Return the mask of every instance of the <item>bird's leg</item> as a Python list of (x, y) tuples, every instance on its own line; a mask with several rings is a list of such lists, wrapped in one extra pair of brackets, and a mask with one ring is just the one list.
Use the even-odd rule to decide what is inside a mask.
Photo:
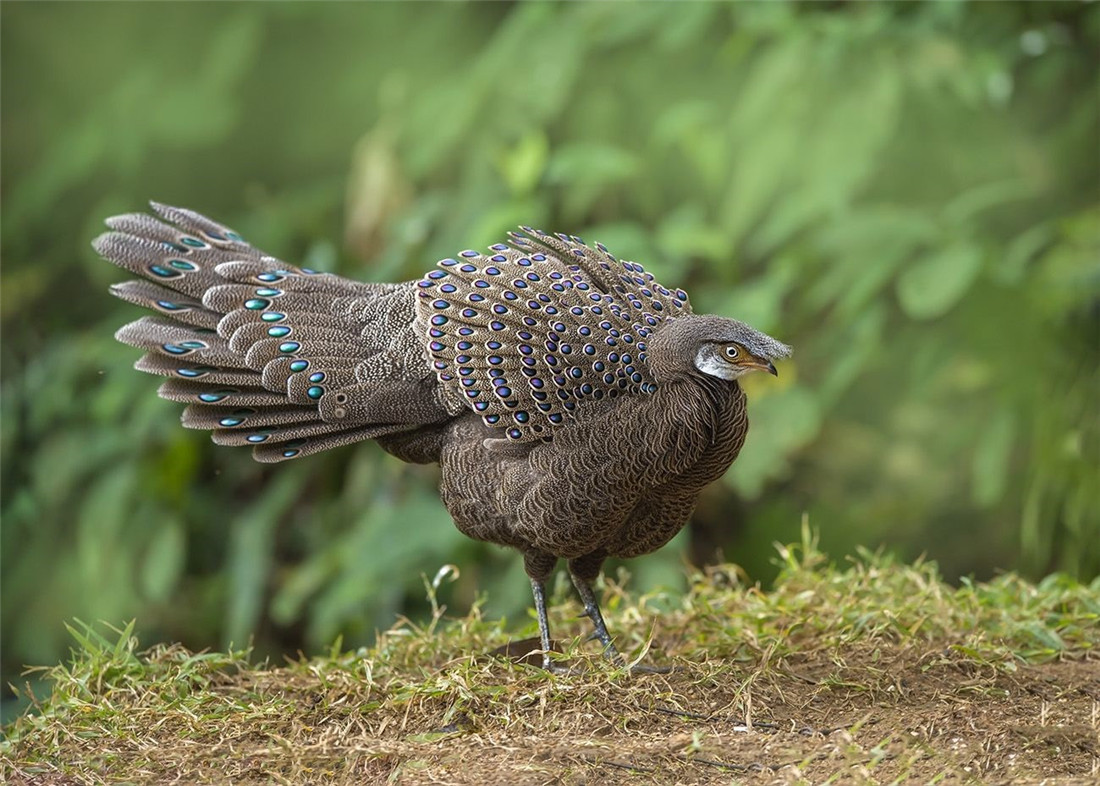
[(604, 656), (620, 667), (625, 665), (625, 661), (615, 646), (608, 631), (589, 579), (581, 576), (574, 572), (572, 562), (570, 568), (570, 575), (584, 605), (584, 613), (593, 622), (594, 628), (593, 638), (598, 639), (604, 647)]
[(568, 672), (567, 668), (553, 662), (550, 657), (551, 643), (546, 603), (545, 580), (552, 575), (558, 559), (546, 553), (532, 551), (524, 553), (524, 566), (530, 580), (539, 627), (540, 644), (543, 655), (543, 667), (554, 674)]
[(540, 643), (543, 654), (543, 667), (549, 671), (553, 671), (554, 667), (549, 654), (551, 646), (545, 594), (545, 585), (543, 581), (535, 578), (530, 578), (539, 628)]

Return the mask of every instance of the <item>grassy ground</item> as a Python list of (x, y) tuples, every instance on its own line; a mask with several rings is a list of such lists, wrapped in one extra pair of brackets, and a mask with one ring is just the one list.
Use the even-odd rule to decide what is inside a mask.
[[(47, 702), (7, 728), (0, 752), (0, 776), (14, 784), (155, 783), (421, 784), (998, 783), (1096, 784), (1100, 779), (1100, 581), (1087, 586), (1056, 576), (1034, 586), (1012, 576), (956, 588), (942, 584), (932, 564), (905, 566), (866, 553), (842, 570), (829, 565), (807, 544), (781, 552), (786, 566), (774, 592), (742, 587), (733, 568), (698, 576), (687, 596), (633, 598), (611, 583), (605, 589), (610, 624), (624, 648), (643, 663), (672, 667), (665, 674), (635, 674), (602, 661), (591, 643), (569, 642), (564, 655), (575, 673), (554, 677), (526, 663), (502, 626), (477, 615), (449, 621), (440, 609), (428, 627), (400, 623), (367, 652), (341, 653), (276, 666), (250, 662), (247, 652), (193, 654), (176, 645), (139, 652), (129, 627), (112, 642), (86, 628), (73, 631), (79, 643), (71, 664), (49, 670), (54, 692)], [(552, 623), (561, 636), (578, 637), (586, 631), (573, 601), (558, 601)]]

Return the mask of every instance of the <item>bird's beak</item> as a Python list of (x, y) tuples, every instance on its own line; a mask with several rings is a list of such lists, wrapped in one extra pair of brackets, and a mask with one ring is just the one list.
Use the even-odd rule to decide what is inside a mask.
[(761, 370), (769, 373), (774, 376), (778, 376), (777, 370), (771, 361), (763, 358), (759, 358), (754, 356), (752, 360), (743, 364), (748, 368)]

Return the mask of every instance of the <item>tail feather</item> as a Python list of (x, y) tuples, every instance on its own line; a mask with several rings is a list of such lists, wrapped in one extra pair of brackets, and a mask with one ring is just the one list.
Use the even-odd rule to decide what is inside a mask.
[(259, 408), (251, 407), (243, 407), (228, 411), (223, 407), (201, 404), (191, 404), (184, 410), (181, 420), (183, 426), (190, 429), (201, 429), (205, 430), (226, 429), (246, 431), (266, 427), (315, 422), (316, 416), (307, 408), (295, 406), (276, 406)]
[(148, 281), (132, 280), (110, 286), (110, 292), (125, 301), (154, 311), (181, 323), (203, 329), (216, 330), (221, 316), (217, 313), (206, 309), (199, 300), (188, 297), (165, 287)]
[(257, 387), (262, 386), (263, 375), (255, 371), (220, 368), (213, 366), (186, 362), (175, 357), (169, 357), (158, 354), (150, 353), (141, 357), (135, 364), (136, 369), (151, 374), (187, 380), (201, 380), (207, 384)]
[[(162, 397), (188, 404), (181, 419), (186, 427), (212, 430), (215, 443), (252, 446), (255, 459), (269, 463), (307, 455), (341, 445), (407, 431), (448, 418), (424, 353), (412, 329), (414, 300), (412, 284), (367, 284), (291, 266), (249, 245), (239, 234), (193, 211), (151, 203), (157, 217), (131, 213), (107, 219), (108, 230), (92, 243), (99, 255), (140, 278), (112, 286), (113, 295), (156, 312), (120, 328), (115, 338), (147, 352), (136, 364), (137, 369), (167, 378), (158, 391)], [(385, 395), (390, 382), (403, 388), (401, 400)]]
[(389, 435), (409, 431), (408, 425), (403, 424), (397, 425), (375, 425), (310, 437), (305, 437), (279, 443), (258, 445), (252, 449), (255, 460), (264, 463), (272, 463), (311, 455), (345, 445)]

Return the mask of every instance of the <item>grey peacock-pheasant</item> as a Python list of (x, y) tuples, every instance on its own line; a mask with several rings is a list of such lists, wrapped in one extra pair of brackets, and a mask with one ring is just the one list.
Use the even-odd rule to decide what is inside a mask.
[(459, 529), (469, 537), (519, 549), (532, 584), (545, 666), (551, 668), (544, 585), (560, 558), (564, 560), (606, 654), (620, 662), (590, 586), (607, 557), (633, 557), (661, 548), (687, 523), (702, 488), (725, 473), (743, 445), (749, 423), (738, 377), (757, 369), (776, 374), (772, 361), (790, 355), (790, 347), (736, 320), (692, 313), (686, 292), (666, 289), (637, 263), (616, 260), (601, 244), (524, 227), (484, 254), (470, 249), (440, 261), (420, 281), (372, 285), (288, 265), (252, 247), (238, 234), (196, 213), (153, 203), (158, 219), (142, 214), (116, 216), (93, 245), (104, 258), (143, 278), (112, 286), (115, 296), (157, 312), (120, 328), (117, 339), (145, 351), (135, 368), (165, 377), (159, 395), (188, 405), (181, 417), (184, 427), (210, 430), (217, 444), (251, 446), (256, 461), (280, 462), (370, 438), (402, 461), (441, 464), (440, 496)]

